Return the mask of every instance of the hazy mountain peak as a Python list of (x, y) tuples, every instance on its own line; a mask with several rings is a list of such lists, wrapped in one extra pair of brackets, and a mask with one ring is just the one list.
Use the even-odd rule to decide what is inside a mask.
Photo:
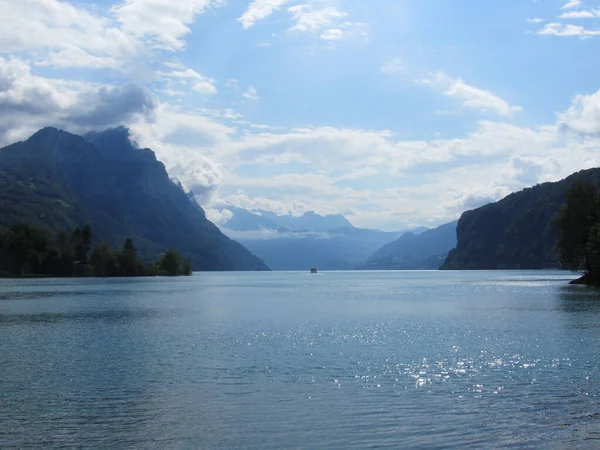
[(99, 132), (95, 131), (87, 133), (82, 137), (98, 148), (103, 156), (107, 159), (115, 161), (126, 161), (134, 159), (138, 160), (157, 161), (153, 151), (149, 149), (139, 149), (136, 144), (131, 141), (131, 137), (130, 130), (123, 126), (109, 129)]

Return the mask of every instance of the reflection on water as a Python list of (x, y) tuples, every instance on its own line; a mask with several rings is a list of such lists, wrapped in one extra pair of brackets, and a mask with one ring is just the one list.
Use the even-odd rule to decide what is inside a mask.
[(0, 448), (106, 447), (167, 448), (308, 448), (423, 447), (559, 447), (596, 448), (600, 437), (600, 294), (595, 290), (565, 284), (573, 276), (560, 272), (395, 272), (349, 273), (339, 272), (313, 277), (298, 273), (240, 274), (201, 274), (185, 280), (45, 280), (0, 282)]

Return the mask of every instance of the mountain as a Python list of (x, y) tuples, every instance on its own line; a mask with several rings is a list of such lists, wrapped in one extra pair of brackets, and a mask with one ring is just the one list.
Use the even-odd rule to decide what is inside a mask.
[(408, 231), (398, 239), (383, 246), (373, 254), (360, 268), (370, 270), (413, 270), (438, 269), (445, 260), (448, 252), (454, 248), (457, 242), (456, 233), (457, 222), (455, 221), (424, 232), (418, 235)]
[[(307, 270), (313, 267), (323, 270), (346, 270), (355, 268), (381, 246), (398, 238), (403, 233), (355, 228), (343, 215), (332, 215), (322, 216), (311, 211), (298, 217), (290, 215), (278, 215), (274, 212), (261, 210), (250, 211), (225, 204), (221, 209), (226, 209), (232, 213), (231, 219), (223, 225), (223, 230), (238, 240), (251, 251), (262, 259), (274, 270)], [(423, 230), (416, 228), (416, 233)]]
[(267, 230), (274, 230), (283, 232), (290, 231), (288, 228), (282, 227), (272, 220), (265, 213), (254, 213), (241, 208), (231, 206), (227, 206), (225, 209), (232, 213), (232, 217), (227, 222), (226, 226), (227, 230), (239, 232), (243, 232)]
[(85, 224), (91, 224), (96, 242), (105, 241), (119, 247), (127, 237), (132, 237), (142, 257), (150, 259), (170, 248), (174, 248), (193, 261), (195, 270), (268, 270), (265, 264), (237, 242), (231, 240), (207, 219), (201, 207), (187, 195), (181, 186), (170, 180), (164, 166), (149, 149), (137, 149), (130, 143), (128, 129), (120, 128), (100, 133), (91, 133), (83, 137), (52, 128), (44, 128), (27, 140), (0, 149), (0, 225), (6, 226), (19, 222), (47, 227), (72, 229)]
[(558, 268), (560, 265), (554, 248), (557, 238), (552, 222), (563, 204), (565, 191), (572, 181), (577, 178), (584, 178), (600, 186), (600, 169), (595, 168), (579, 172), (561, 181), (541, 184), (510, 195), (500, 201), (463, 213), (456, 228), (458, 241), (456, 249), (452, 249), (442, 269), (473, 269), (477, 270), (496, 269), (527, 269)]
[(297, 217), (290, 214), (281, 216), (269, 211), (259, 210), (258, 213), (262, 216), (271, 221), (280, 227), (294, 231), (328, 231), (347, 228), (353, 228), (353, 226), (346, 218), (341, 215), (330, 215), (322, 216), (312, 211), (307, 211), (301, 216)]

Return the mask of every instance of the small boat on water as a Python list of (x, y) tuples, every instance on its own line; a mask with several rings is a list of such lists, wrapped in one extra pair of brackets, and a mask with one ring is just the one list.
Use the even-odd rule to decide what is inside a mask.
[(311, 268), (310, 273), (313, 274), (317, 274), (317, 269), (315, 268)]

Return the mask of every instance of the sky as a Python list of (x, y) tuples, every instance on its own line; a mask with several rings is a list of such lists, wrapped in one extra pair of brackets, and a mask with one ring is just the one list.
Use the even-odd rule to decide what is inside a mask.
[(343, 214), (356, 226), (389, 230), (438, 225), (458, 218), (461, 213), (541, 182), (556, 181), (576, 171), (600, 165), (600, 5), (588, 0), (369, 0), (71, 0), (0, 0), (0, 145), (25, 139), (39, 128), (50, 125), (76, 133), (126, 125), (139, 146), (152, 148), (172, 176), (193, 192), (212, 220), (226, 226), (223, 204), (295, 215), (308, 211)]

